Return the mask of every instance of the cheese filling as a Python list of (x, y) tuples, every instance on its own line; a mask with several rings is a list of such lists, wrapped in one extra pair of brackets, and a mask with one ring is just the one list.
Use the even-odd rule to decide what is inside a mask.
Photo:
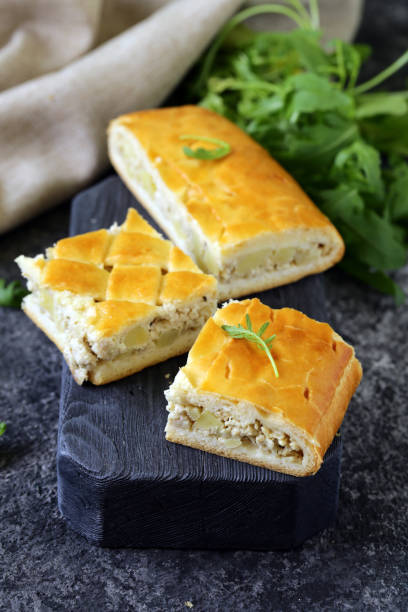
[(201, 435), (201, 439), (215, 442), (220, 449), (242, 449), (249, 451), (259, 449), (275, 458), (295, 463), (303, 463), (303, 453), (300, 447), (287, 433), (269, 428), (258, 419), (249, 422), (245, 422), (221, 405), (215, 407), (211, 411), (199, 405), (186, 405), (170, 402), (168, 406), (169, 414), (168, 427)]

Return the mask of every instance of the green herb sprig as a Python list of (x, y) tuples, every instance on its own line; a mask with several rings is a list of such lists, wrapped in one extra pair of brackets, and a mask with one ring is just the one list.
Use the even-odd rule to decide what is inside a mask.
[(6, 429), (6, 423), (4, 422), (0, 422), (0, 436), (3, 435)]
[[(372, 90), (408, 63), (408, 51), (379, 74), (365, 82), (358, 82), (362, 65), (371, 52), (368, 46), (335, 40), (328, 46), (322, 44), (317, 0), (310, 0), (308, 12), (299, 0), (287, 0), (249, 8), (237, 14), (222, 28), (211, 46), (175, 98), (176, 103), (197, 103), (230, 119), (268, 150), (295, 178), (341, 233), (346, 245), (346, 255), (340, 266), (348, 273), (378, 290), (393, 296), (397, 304), (404, 302), (404, 294), (388, 273), (406, 264), (408, 244), (408, 91), (391, 92)], [(242, 24), (243, 20), (263, 12), (284, 14), (299, 26), (288, 32), (253, 32)]]
[(191, 140), (207, 142), (218, 145), (218, 148), (208, 149), (200, 147), (196, 149), (193, 149), (187, 146), (183, 146), (183, 151), (186, 156), (192, 158), (204, 160), (213, 160), (222, 158), (229, 154), (231, 150), (230, 145), (226, 142), (219, 139), (193, 135), (182, 135), (179, 140)]
[(247, 329), (240, 324), (238, 326), (222, 325), (222, 329), (228, 333), (232, 337), (236, 339), (245, 339), (256, 344), (258, 347), (266, 353), (274, 371), (275, 377), (279, 378), (279, 375), (277, 367), (273, 357), (270, 351), (271, 342), (275, 339), (276, 334), (274, 334), (268, 338), (264, 339), (262, 336), (269, 325), (269, 322), (264, 322), (256, 333), (253, 329), (250, 317), (247, 313), (246, 316), (246, 321)]
[(0, 306), (4, 306), (14, 308), (20, 308), (22, 300), (25, 296), (29, 294), (29, 290), (28, 292), (19, 281), (13, 281), (6, 285), (6, 281), (4, 279), (0, 279)]

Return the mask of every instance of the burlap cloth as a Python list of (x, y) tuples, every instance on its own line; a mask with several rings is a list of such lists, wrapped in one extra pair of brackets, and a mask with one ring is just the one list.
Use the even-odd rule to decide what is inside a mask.
[[(70, 196), (92, 181), (108, 165), (105, 134), (108, 121), (121, 113), (159, 105), (200, 54), (223, 23), (243, 4), (243, 0), (3, 0), (0, 4), (0, 233), (7, 230)], [(335, 5), (335, 12), (323, 10), (323, 23), (340, 25), (341, 30), (332, 33), (349, 37), (358, 19), (358, 0), (321, 0), (322, 5)]]

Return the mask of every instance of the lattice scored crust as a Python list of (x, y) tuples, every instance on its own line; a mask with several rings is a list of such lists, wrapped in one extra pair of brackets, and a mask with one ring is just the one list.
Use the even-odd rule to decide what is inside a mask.
[[(316, 472), (341, 423), (350, 400), (361, 379), (362, 371), (353, 349), (328, 324), (315, 321), (297, 310), (286, 308), (273, 310), (256, 299), (230, 303), (210, 318), (200, 333), (188, 356), (187, 365), (181, 369), (167, 393), (169, 415), (165, 434), (168, 440), (279, 471), (299, 476), (309, 475)], [(258, 330), (264, 322), (269, 321), (267, 336), (276, 334), (271, 351), (280, 373), (277, 379), (266, 354), (255, 345), (244, 339), (233, 339), (220, 327), (225, 324), (246, 326), (245, 314), (250, 316), (253, 328)]]
[(103, 384), (138, 371), (147, 366), (184, 352), (189, 349), (203, 324), (216, 308), (216, 282), (213, 277), (202, 273), (188, 256), (159, 235), (133, 208), (129, 210), (124, 224), (60, 240), (43, 255), (32, 258), (21, 256), (16, 260), (28, 282), (28, 286), (32, 293), (23, 300), (23, 310), (60, 348), (78, 384), (88, 379), (95, 384)]

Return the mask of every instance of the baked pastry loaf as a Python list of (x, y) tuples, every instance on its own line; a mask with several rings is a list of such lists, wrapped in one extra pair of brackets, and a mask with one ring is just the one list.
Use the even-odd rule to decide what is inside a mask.
[[(362, 371), (353, 349), (325, 323), (317, 322), (298, 311), (288, 308), (273, 310), (256, 299), (232, 302), (220, 309), (208, 321), (200, 333), (188, 356), (187, 365), (180, 370), (166, 394), (169, 414), (166, 429), (167, 440), (296, 476), (306, 476), (316, 473), (342, 421), (349, 402), (361, 379)], [(221, 326), (226, 325), (247, 327), (246, 314), (256, 331), (266, 322), (270, 323), (264, 337), (276, 334), (271, 347), (271, 352), (280, 376), (276, 376), (266, 353), (255, 344), (245, 339), (233, 339)]]
[(148, 366), (184, 352), (190, 348), (204, 323), (216, 308), (216, 282), (213, 276), (203, 274), (188, 256), (159, 235), (133, 208), (129, 210), (124, 224), (60, 240), (53, 248), (47, 249), (46, 258), (42, 255), (32, 258), (21, 256), (16, 259), (32, 293), (25, 298), (22, 306), (27, 315), (36, 323), (61, 350), (77, 383), (88, 380), (97, 385), (106, 383), (134, 373)]
[[(136, 112), (122, 116), (111, 122), (108, 132), (108, 146), (111, 162), (128, 187), (168, 235), (182, 250), (190, 255), (203, 271), (213, 274), (217, 278), (220, 299), (245, 295), (294, 281), (308, 275), (325, 270), (340, 260), (344, 252), (344, 244), (337, 230), (312, 202), (295, 181), (266, 151), (235, 125), (220, 115), (197, 106), (186, 106)], [(209, 148), (216, 146), (205, 141), (208, 137), (222, 140), (230, 145), (231, 153), (219, 159), (206, 160), (187, 157), (182, 146)], [(179, 138), (192, 135), (190, 142)]]

